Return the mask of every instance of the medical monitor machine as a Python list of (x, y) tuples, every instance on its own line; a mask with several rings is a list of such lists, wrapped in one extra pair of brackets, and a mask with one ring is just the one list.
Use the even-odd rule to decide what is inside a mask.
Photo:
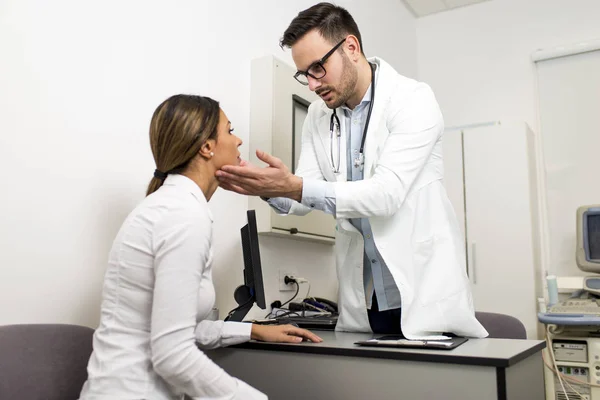
[(239, 306), (229, 313), (225, 320), (241, 322), (255, 303), (262, 309), (266, 309), (266, 305), (259, 248), (256, 215), (254, 210), (247, 210), (247, 224), (240, 229), (244, 263), (244, 284), (237, 287), (234, 293), (234, 297)]
[[(577, 209), (577, 231), (576, 254), (576, 261), (579, 268), (583, 271), (600, 274), (600, 204), (596, 205), (582, 206)], [(584, 278), (584, 290), (594, 294), (600, 297), (600, 276), (589, 276)]]
[(568, 325), (587, 325), (600, 326), (600, 274), (600, 238), (600, 205), (579, 206), (576, 212), (576, 263), (582, 271), (594, 273), (596, 274), (583, 277), (583, 290), (578, 290), (572, 293), (570, 297), (558, 302), (558, 294), (556, 283), (552, 286), (548, 286), (549, 294), (550, 301), (548, 313), (538, 316), (541, 322), (549, 324)]

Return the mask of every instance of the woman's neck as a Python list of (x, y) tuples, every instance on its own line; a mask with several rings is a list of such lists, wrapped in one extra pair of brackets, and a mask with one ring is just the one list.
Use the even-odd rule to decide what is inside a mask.
[(207, 201), (208, 202), (219, 186), (219, 182), (215, 176), (215, 172), (213, 167), (207, 163), (201, 163), (194, 168), (189, 168), (181, 174), (186, 176), (197, 184), (203, 193)]

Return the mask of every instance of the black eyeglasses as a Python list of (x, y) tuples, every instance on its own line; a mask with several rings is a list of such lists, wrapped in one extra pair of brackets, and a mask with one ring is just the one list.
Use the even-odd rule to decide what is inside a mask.
[(297, 81), (303, 85), (308, 85), (308, 76), (309, 76), (315, 79), (319, 79), (323, 78), (326, 74), (326, 70), (324, 66), (327, 60), (346, 40), (346, 37), (336, 45), (326, 54), (319, 60), (311, 64), (306, 71), (297, 71), (294, 76)]

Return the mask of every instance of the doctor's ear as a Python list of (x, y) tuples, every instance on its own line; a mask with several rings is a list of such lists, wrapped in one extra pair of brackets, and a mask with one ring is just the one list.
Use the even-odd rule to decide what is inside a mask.
[(355, 35), (348, 35), (346, 39), (346, 43), (345, 48), (347, 52), (349, 57), (354, 61), (357, 61), (362, 55), (359, 41), (358, 40)]
[(201, 157), (207, 160), (211, 159), (214, 155), (214, 151), (216, 143), (214, 139), (209, 139), (202, 145), (198, 153)]

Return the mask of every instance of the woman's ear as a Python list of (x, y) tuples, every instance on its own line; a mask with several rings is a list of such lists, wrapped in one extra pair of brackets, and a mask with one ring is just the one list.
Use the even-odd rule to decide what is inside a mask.
[(202, 145), (199, 151), (199, 155), (205, 159), (207, 160), (211, 159), (214, 155), (215, 141), (214, 139), (209, 139)]

